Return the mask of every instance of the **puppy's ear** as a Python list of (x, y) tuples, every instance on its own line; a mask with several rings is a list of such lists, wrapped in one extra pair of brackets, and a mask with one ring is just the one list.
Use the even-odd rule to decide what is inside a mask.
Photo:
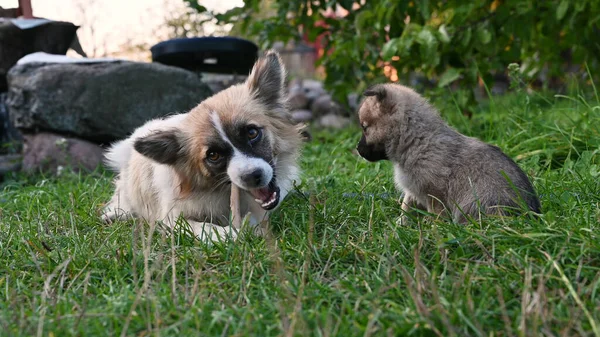
[(284, 85), (285, 75), (285, 68), (278, 53), (272, 50), (270, 50), (256, 62), (246, 82), (246, 84), (251, 92), (267, 106), (276, 108), (282, 106), (283, 102), (285, 83)]
[(386, 88), (382, 85), (375, 85), (365, 90), (363, 94), (366, 97), (375, 96), (378, 101), (381, 102), (386, 98), (387, 94)]
[(159, 131), (138, 139), (134, 142), (134, 149), (141, 154), (161, 164), (174, 165), (180, 160), (182, 147), (181, 142), (181, 138), (178, 130), (166, 130), (164, 131)]

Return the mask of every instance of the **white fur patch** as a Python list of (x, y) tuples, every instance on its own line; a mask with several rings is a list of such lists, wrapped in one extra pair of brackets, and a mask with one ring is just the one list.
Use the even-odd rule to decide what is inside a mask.
[[(264, 160), (260, 158), (250, 157), (245, 155), (234, 148), (234, 153), (228, 165), (227, 172), (233, 183), (247, 190), (266, 186), (271, 180), (273, 176), (273, 170), (269, 164)], [(251, 173), (258, 169), (262, 171), (262, 177), (261, 181), (263, 182), (262, 186), (250, 186), (242, 180), (243, 176)]]
[(224, 131), (221, 121), (216, 111), (212, 111), (211, 114), (211, 120), (214, 126), (221, 138), (231, 146), (233, 147), (233, 145), (228, 138), (225, 132)]
[(393, 164), (394, 172), (394, 179), (396, 187), (401, 190), (406, 194), (411, 194), (419, 203), (426, 204), (427, 200), (427, 196), (422, 194), (418, 194), (413, 191), (421, 191), (422, 189), (417, 185), (420, 181), (412, 179), (402, 170), (398, 164)]

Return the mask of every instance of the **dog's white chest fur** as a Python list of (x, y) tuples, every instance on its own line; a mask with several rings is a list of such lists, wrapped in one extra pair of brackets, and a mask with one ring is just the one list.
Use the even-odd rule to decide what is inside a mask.
[(404, 171), (402, 169), (399, 164), (395, 164), (393, 165), (394, 171), (394, 179), (396, 187), (404, 191), (408, 191), (415, 190), (415, 187), (411, 188), (411, 181)]

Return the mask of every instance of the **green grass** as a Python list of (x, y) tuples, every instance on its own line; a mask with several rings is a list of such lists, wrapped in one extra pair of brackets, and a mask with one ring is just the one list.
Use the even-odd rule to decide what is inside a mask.
[(110, 174), (100, 172), (86, 175), (65, 174), (57, 178), (23, 177), (6, 182), (0, 190), (0, 335), (79, 336), (133, 335), (252, 336), (301, 335), (330, 336), (451, 336), (599, 336), (600, 323), (600, 103), (588, 100), (516, 95), (492, 100), (470, 120), (463, 117), (449, 100), (440, 104), (443, 116), (462, 132), (500, 146), (526, 170), (538, 191), (545, 214), (540, 218), (485, 219), (465, 226), (424, 218), (408, 227), (395, 224), (400, 212), (389, 163), (368, 163), (352, 153), (359, 136), (358, 129), (315, 133), (313, 142), (306, 144), (303, 157), (304, 181), (273, 216), (274, 238), (243, 236), (240, 240), (208, 247), (183, 234), (168, 237), (156, 232), (149, 236), (149, 227), (137, 221), (105, 225), (98, 220), (97, 209), (111, 194)]

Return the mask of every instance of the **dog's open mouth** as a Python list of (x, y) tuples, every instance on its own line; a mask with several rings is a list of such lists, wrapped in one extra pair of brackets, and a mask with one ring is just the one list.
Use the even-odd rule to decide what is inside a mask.
[(280, 199), (280, 190), (276, 183), (275, 177), (266, 187), (255, 189), (249, 191), (255, 199), (256, 202), (261, 205), (262, 208), (266, 210), (271, 210), (275, 208), (278, 204)]

